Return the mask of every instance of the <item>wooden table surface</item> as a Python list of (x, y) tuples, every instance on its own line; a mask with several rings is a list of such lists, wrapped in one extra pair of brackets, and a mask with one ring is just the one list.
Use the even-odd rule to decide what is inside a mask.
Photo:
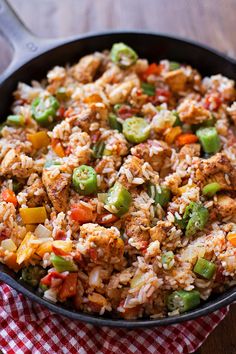
[[(230, 55), (236, 57), (235, 24), (236, 0), (111, 0), (30, 0), (8, 0), (31, 31), (41, 37), (49, 37), (53, 38), (69, 36), (90, 31), (96, 31), (110, 29), (145, 29), (165, 33), (172, 34), (199, 41)], [(202, 354), (236, 354), (236, 305), (232, 305), (229, 315), (225, 319), (209, 337), (197, 353)], [(0, 70), (8, 63), (11, 55), (11, 51), (4, 41), (0, 37)]]

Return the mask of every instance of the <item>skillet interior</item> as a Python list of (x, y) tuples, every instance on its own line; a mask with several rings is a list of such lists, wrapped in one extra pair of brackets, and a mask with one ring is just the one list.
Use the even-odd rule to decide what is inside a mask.
[[(0, 87), (0, 103), (1, 121), (8, 114), (12, 99), (12, 93), (19, 81), (29, 82), (33, 79), (39, 79), (45, 77), (47, 71), (53, 66), (76, 62), (81, 57), (91, 52), (104, 50), (111, 47), (113, 43), (123, 41), (132, 47), (138, 52), (140, 57), (148, 58), (151, 62), (166, 58), (173, 60), (187, 63), (198, 69), (202, 75), (208, 75), (220, 73), (233, 79), (236, 80), (236, 62), (206, 47), (201, 46), (191, 42), (187, 42), (179, 39), (152, 33), (138, 32), (115, 32), (113, 33), (105, 33), (85, 36), (71, 42), (63, 44), (58, 47), (51, 49), (31, 60), (25, 64), (3, 81)], [(33, 289), (18, 281), (15, 273), (11, 271), (4, 266), (0, 264), (0, 279), (4, 281), (33, 300), (41, 304), (46, 306), (56, 313), (93, 324), (103, 326), (108, 326), (132, 328), (139, 327), (148, 327), (162, 325), (166, 325), (186, 321), (209, 313), (236, 300), (236, 287), (230, 289), (223, 294), (212, 298), (198, 308), (185, 314), (180, 315), (167, 318), (151, 320), (149, 319), (128, 321), (126, 320), (114, 319), (75, 312), (67, 309), (61, 305), (53, 304), (41, 298)]]

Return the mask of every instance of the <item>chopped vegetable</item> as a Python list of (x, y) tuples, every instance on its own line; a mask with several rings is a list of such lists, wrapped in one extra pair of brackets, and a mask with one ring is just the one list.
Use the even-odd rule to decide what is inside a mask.
[(123, 133), (127, 140), (132, 143), (140, 143), (145, 141), (148, 139), (150, 132), (150, 127), (146, 120), (142, 118), (137, 117), (134, 117), (126, 119), (123, 125)]
[(214, 154), (220, 150), (220, 140), (217, 132), (215, 127), (208, 127), (204, 128), (201, 128), (196, 131), (196, 135), (197, 135), (199, 139), (203, 149), (205, 153), (212, 154)]
[(71, 219), (78, 222), (83, 223), (92, 222), (93, 218), (94, 220), (93, 213), (93, 212), (91, 208), (87, 207), (83, 204), (81, 203), (77, 203), (79, 204), (72, 205), (71, 210)]
[(177, 310), (181, 313), (183, 313), (196, 307), (200, 304), (200, 295), (199, 291), (195, 290), (188, 291), (182, 290), (178, 290), (169, 295), (167, 299), (167, 306), (169, 310), (169, 311), (173, 311)]
[(95, 193), (97, 190), (97, 175), (95, 171), (92, 167), (86, 165), (82, 165), (79, 167), (74, 169), (72, 177), (72, 184), (75, 191), (83, 195), (87, 195)]
[(174, 264), (174, 253), (172, 251), (168, 251), (164, 253), (163, 252), (161, 259), (162, 264), (164, 269), (168, 270), (172, 268)]
[(78, 274), (76, 273), (69, 273), (63, 282), (62, 286), (58, 294), (58, 298), (60, 301), (64, 301), (68, 298), (76, 295), (77, 291), (77, 282)]
[(16, 263), (21, 264), (25, 261), (31, 258), (32, 256), (35, 252), (38, 246), (38, 244), (35, 244), (31, 242), (37, 239), (36, 238), (31, 232), (28, 232), (21, 243), (16, 253), (17, 255)]
[(155, 94), (155, 86), (151, 84), (143, 82), (142, 82), (141, 86), (144, 93), (149, 96), (154, 96)]
[(69, 99), (68, 94), (65, 87), (59, 87), (56, 92), (56, 96), (59, 101), (64, 101), (68, 99), (68, 97)]
[(20, 211), (20, 215), (24, 224), (35, 224), (44, 223), (45, 219), (46, 221), (47, 215), (46, 208), (44, 207), (36, 207), (34, 208), (20, 208), (19, 213)]
[(183, 146), (187, 144), (192, 144), (197, 142), (198, 141), (198, 137), (195, 135), (191, 133), (184, 133), (180, 135), (176, 138), (176, 142), (177, 146)]
[(115, 129), (113, 130), (118, 130), (120, 133), (122, 130), (122, 125), (119, 121), (118, 123), (117, 117), (114, 113), (110, 113), (108, 117), (108, 120), (110, 128)]
[(34, 287), (36, 287), (39, 283), (42, 277), (43, 278), (46, 274), (46, 270), (42, 268), (42, 267), (38, 265), (33, 265), (35, 266), (30, 265), (30, 266), (23, 268), (21, 272), (21, 279), (30, 285)]
[(207, 209), (208, 208), (206, 208), (200, 204), (193, 202), (191, 202), (186, 209), (185, 212), (183, 216), (183, 220), (186, 224), (187, 221), (187, 224), (185, 234), (188, 237), (192, 236), (198, 232), (196, 231), (202, 231), (207, 223), (209, 217), (209, 213)]
[(177, 126), (181, 126), (182, 124), (181, 120), (180, 120), (178, 112), (174, 110), (174, 111), (171, 112), (176, 116), (176, 118), (175, 122), (173, 126), (176, 127)]
[(138, 57), (135, 51), (130, 47), (123, 43), (117, 43), (113, 45), (111, 51), (111, 60), (116, 64), (123, 68), (126, 68), (132, 65), (137, 61)]
[(15, 206), (17, 206), (18, 203), (17, 200), (15, 193), (12, 190), (8, 189), (4, 189), (1, 194), (3, 201), (10, 203), (11, 203)]
[(145, 80), (149, 77), (147, 76), (154, 75), (160, 75), (160, 74), (162, 70), (162, 65), (159, 65), (155, 63), (151, 63), (153, 64), (150, 64), (146, 70), (143, 75), (143, 77)]
[(59, 272), (52, 270), (54, 271), (51, 271), (44, 277), (40, 280), (40, 287), (41, 285), (41, 284), (45, 286), (49, 286), (50, 288), (51, 284), (52, 279), (59, 279), (64, 280), (67, 276), (67, 275), (59, 273)]
[(14, 193), (18, 193), (23, 186), (22, 187), (22, 183), (18, 182), (20, 181), (14, 180), (12, 182), (12, 186)]
[(169, 64), (169, 71), (173, 71), (179, 69), (180, 68), (180, 64), (179, 63), (174, 61), (170, 61)]
[(176, 127), (169, 128), (169, 129), (165, 135), (165, 139), (166, 143), (170, 145), (174, 143), (175, 139), (182, 133), (182, 130), (180, 126), (174, 126)]
[(27, 136), (28, 140), (30, 141), (35, 149), (39, 149), (43, 147), (47, 147), (49, 145), (50, 141), (50, 140), (46, 131), (40, 131), (35, 133), (29, 134)]
[(36, 225), (34, 224), (26, 224), (25, 227), (27, 232), (32, 231), (30, 232), (34, 232), (36, 228)]
[(47, 228), (44, 225), (40, 224), (36, 227), (36, 228), (34, 232), (34, 235), (39, 238), (48, 238), (52, 236), (52, 232)]
[(65, 157), (65, 151), (59, 139), (52, 139), (51, 145), (53, 150), (57, 156), (58, 155), (60, 157)]
[(93, 146), (92, 151), (93, 149), (93, 157), (96, 158), (102, 158), (105, 147), (105, 143), (101, 141), (96, 142)]
[(108, 191), (108, 194), (105, 208), (113, 214), (118, 215), (116, 216), (121, 216), (127, 212), (128, 212), (132, 199), (131, 195), (127, 189), (118, 182), (116, 182), (114, 186)]
[(58, 256), (53, 253), (52, 253), (50, 257), (50, 260), (53, 265), (53, 266), (57, 271), (61, 273), (65, 271), (73, 272), (74, 271), (78, 270), (78, 269), (77, 265), (73, 262), (73, 260), (66, 259), (60, 256)]
[(59, 165), (57, 166), (61, 165), (61, 163), (56, 161), (49, 160), (45, 162), (44, 167), (45, 168), (50, 168), (48, 167)]
[(158, 109), (158, 113), (153, 117), (152, 124), (153, 129), (158, 133), (162, 133), (173, 126), (176, 120), (176, 117), (172, 112), (165, 109)]
[(208, 279), (209, 280), (212, 278), (215, 273), (216, 269), (216, 265), (213, 263), (203, 258), (199, 258), (196, 263), (193, 269), (193, 271), (204, 278)]
[(1, 246), (4, 250), (6, 250), (10, 252), (15, 252), (17, 249), (16, 245), (13, 241), (12, 239), (4, 239), (3, 241), (2, 239)]
[(7, 118), (6, 122), (8, 125), (15, 126), (19, 127), (19, 126), (23, 127), (25, 124), (25, 117), (21, 115), (9, 115)]
[(217, 192), (221, 190), (221, 188), (220, 184), (216, 182), (211, 182), (213, 183), (208, 184), (203, 187), (202, 194), (209, 197), (213, 197)]
[(231, 233), (227, 235), (227, 238), (230, 243), (235, 247), (236, 247), (236, 233)]
[(148, 193), (151, 198), (154, 199), (154, 200), (156, 204), (160, 204), (163, 207), (167, 205), (167, 204), (171, 199), (171, 190), (164, 186), (159, 186), (151, 184), (148, 187)]
[(107, 193), (98, 193), (97, 195), (99, 203), (100, 202), (105, 203), (107, 198)]
[(45, 99), (37, 97), (32, 103), (31, 108), (33, 118), (35, 119), (38, 124), (45, 127), (52, 123), (54, 118), (55, 118), (57, 109), (59, 108), (59, 103), (55, 97), (51, 96), (50, 96), (46, 98)]

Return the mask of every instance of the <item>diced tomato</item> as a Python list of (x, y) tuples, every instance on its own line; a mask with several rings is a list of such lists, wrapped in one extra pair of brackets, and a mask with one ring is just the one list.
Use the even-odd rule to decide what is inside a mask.
[(63, 147), (59, 139), (57, 139), (53, 138), (51, 142), (51, 145), (54, 152), (60, 157), (65, 157), (65, 152)]
[(64, 301), (69, 297), (75, 296), (77, 291), (77, 282), (78, 274), (76, 273), (71, 273), (67, 275), (67, 276), (63, 282), (63, 283), (59, 292), (58, 297), (60, 301)]
[(150, 102), (156, 105), (159, 104), (168, 102), (171, 96), (171, 94), (169, 90), (164, 88), (157, 88), (155, 94), (156, 95), (149, 98)]
[(40, 282), (44, 285), (50, 286), (51, 284), (51, 282), (53, 278), (58, 279), (60, 279), (64, 280), (66, 276), (66, 275), (63, 274), (56, 271), (51, 271), (53, 272), (48, 273), (46, 276), (42, 278)]
[(15, 193), (12, 190), (8, 189), (4, 189), (2, 192), (2, 199), (6, 202), (8, 202), (14, 204), (14, 206), (17, 206), (18, 203), (17, 200)]
[(126, 119), (133, 116), (137, 113), (137, 110), (128, 105), (122, 105), (117, 111), (117, 113), (120, 118), (125, 120)]
[(52, 244), (52, 253), (53, 251), (56, 255), (61, 256), (66, 256), (70, 253), (68, 253), (63, 250), (59, 248), (55, 247), (56, 246)]
[(60, 107), (57, 112), (57, 116), (59, 119), (63, 119), (65, 114), (66, 110), (64, 106), (60, 106)]
[(148, 243), (147, 241), (142, 241), (142, 244), (140, 248), (141, 251), (144, 255), (147, 251)]
[(67, 118), (65, 117), (69, 117), (74, 113), (74, 109), (71, 107), (69, 107), (64, 113), (64, 117)]
[(179, 146), (183, 146), (187, 144), (192, 144), (197, 142), (198, 141), (198, 137), (194, 134), (190, 133), (184, 133), (179, 135), (178, 135), (176, 139), (176, 144)]
[(203, 104), (205, 108), (211, 111), (217, 111), (221, 105), (222, 104), (222, 100), (221, 96), (218, 92), (214, 92), (206, 95), (205, 98), (204, 104)]
[(148, 76), (153, 75), (160, 75), (161, 71), (162, 71), (163, 67), (161, 64), (151, 63), (153, 64), (150, 64), (145, 72), (143, 73), (142, 77), (145, 81), (146, 80)]
[(0, 231), (0, 242), (5, 239), (7, 239), (11, 236), (10, 235), (9, 229), (6, 228)]
[(55, 240), (66, 240), (66, 234), (64, 230), (58, 230), (56, 231)]
[(101, 215), (98, 215), (96, 221), (99, 224), (104, 225), (108, 225), (117, 221), (118, 219), (118, 217), (117, 216), (110, 213), (105, 213)]
[(91, 209), (87, 207), (83, 204), (81, 203), (80, 203), (73, 205), (71, 208), (71, 219), (80, 223), (85, 223), (93, 221), (93, 213)]

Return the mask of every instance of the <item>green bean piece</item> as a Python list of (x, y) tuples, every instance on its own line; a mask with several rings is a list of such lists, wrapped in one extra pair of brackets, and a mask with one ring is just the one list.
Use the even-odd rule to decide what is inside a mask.
[(119, 130), (117, 131), (122, 132), (122, 125), (119, 121), (118, 123), (117, 117), (114, 113), (110, 113), (108, 117), (108, 120), (110, 128), (114, 129), (115, 130)]
[(217, 267), (216, 266), (214, 263), (207, 260), (203, 258), (199, 258), (196, 263), (193, 270), (195, 273), (206, 279), (210, 280), (214, 275)]
[(45, 99), (40, 98), (38, 97), (32, 102), (31, 109), (33, 118), (35, 119), (38, 124), (42, 126), (46, 126), (50, 125), (53, 121), (56, 115), (57, 110), (59, 107), (59, 103), (57, 99), (53, 96), (50, 96)]
[(6, 123), (9, 125), (19, 127), (21, 126), (22, 128), (25, 124), (25, 117), (22, 115), (9, 115), (7, 118)]
[(209, 213), (207, 209), (208, 208), (206, 208), (200, 204), (193, 202), (192, 201), (188, 207), (187, 207), (183, 217), (184, 219), (188, 219), (188, 222), (186, 228), (185, 235), (188, 237), (195, 235), (198, 231), (202, 231), (207, 223), (209, 217)]
[(142, 81), (141, 86), (143, 91), (146, 95), (150, 96), (154, 96), (155, 94), (155, 86), (151, 84), (143, 82)]
[(173, 127), (180, 126), (182, 126), (182, 123), (179, 117), (179, 115), (177, 111), (172, 111), (173, 115), (177, 116), (176, 117), (175, 123), (174, 123)]
[(212, 154), (214, 154), (220, 150), (220, 140), (217, 132), (215, 127), (207, 127), (205, 128), (201, 128), (196, 131), (196, 134), (198, 137), (202, 147), (205, 153)]
[(105, 147), (105, 143), (101, 141), (100, 142), (96, 142), (93, 146), (92, 148), (93, 152), (93, 157), (96, 158), (102, 158), (104, 151)]
[(169, 64), (169, 71), (173, 71), (179, 69), (181, 67), (180, 64), (180, 63), (174, 61), (170, 61)]
[(28, 284), (34, 287), (36, 287), (39, 283), (41, 278), (42, 278), (46, 275), (47, 271), (40, 266), (36, 265), (33, 266), (31, 265), (27, 267), (26, 267), (21, 270), (21, 279)]
[(108, 192), (106, 203), (106, 209), (110, 211), (112, 213), (118, 215), (116, 216), (121, 216), (126, 213), (128, 212), (132, 199), (131, 195), (127, 189), (121, 184), (117, 181), (115, 184)]
[(85, 165), (81, 165), (80, 167), (74, 169), (72, 177), (72, 185), (76, 192), (83, 195), (89, 195), (95, 193), (97, 190), (97, 175), (94, 169), (90, 166)]
[(142, 118), (137, 117), (133, 117), (125, 120), (123, 124), (123, 133), (125, 137), (129, 142), (134, 143), (140, 143), (145, 141), (148, 139), (150, 132), (150, 127), (146, 120)]
[(168, 270), (172, 268), (174, 264), (174, 253), (172, 251), (168, 251), (164, 253), (163, 253), (161, 257), (161, 261), (164, 269)]
[(217, 192), (221, 190), (221, 188), (220, 184), (216, 182), (211, 182), (213, 183), (210, 183), (204, 186), (202, 190), (202, 194), (208, 197), (213, 197)]
[(16, 180), (13, 180), (12, 182), (12, 186), (14, 193), (18, 193), (23, 187), (23, 184), (20, 182)]
[(200, 304), (200, 295), (199, 291), (195, 290), (188, 291), (182, 290), (178, 290), (169, 295), (167, 299), (167, 304), (168, 310), (172, 312), (173, 311), (177, 310), (180, 312), (178, 313), (183, 313), (192, 309), (196, 307)]
[(113, 45), (111, 51), (111, 59), (114, 63), (118, 65), (122, 68), (126, 68), (131, 66), (132, 65), (137, 61), (138, 57), (137, 53), (130, 47), (123, 43), (117, 43)]
[(53, 266), (57, 271), (61, 273), (62, 272), (66, 271), (73, 272), (78, 270), (78, 268), (76, 264), (75, 264), (73, 260), (69, 260), (62, 257), (54, 254), (53, 252), (50, 257), (50, 260)]
[(164, 186), (159, 186), (151, 184), (149, 184), (148, 189), (148, 193), (151, 198), (154, 199), (155, 203), (161, 205), (162, 207), (166, 206), (171, 199), (171, 193), (170, 189)]

